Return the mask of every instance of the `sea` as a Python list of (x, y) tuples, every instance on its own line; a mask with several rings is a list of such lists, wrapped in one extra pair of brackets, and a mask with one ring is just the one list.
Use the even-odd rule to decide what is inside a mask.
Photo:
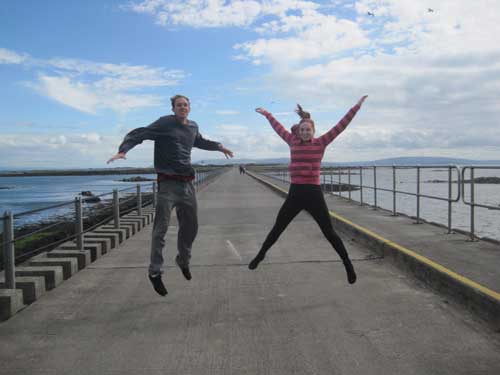
[[(101, 197), (102, 200), (111, 200), (113, 189), (126, 190), (120, 194), (135, 193), (137, 184), (141, 184), (141, 191), (152, 191), (153, 181), (139, 182), (124, 182), (120, 180), (132, 177), (142, 177), (154, 180), (157, 176), (153, 174), (131, 175), (121, 175), (97, 175), (75, 176), (38, 176), (16, 177), (0, 177), (0, 215), (4, 216), (4, 212), (10, 211), (15, 215), (66, 203), (66, 205), (21, 216), (15, 220), (15, 226), (36, 222), (57, 215), (64, 215), (74, 210), (74, 200), (84, 191), (89, 191), (94, 195), (107, 194)], [(91, 206), (91, 202), (83, 205)]]

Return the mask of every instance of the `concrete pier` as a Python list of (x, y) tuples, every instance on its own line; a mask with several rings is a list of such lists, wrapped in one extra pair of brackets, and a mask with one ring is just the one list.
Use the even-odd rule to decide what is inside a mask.
[(173, 260), (176, 253), (177, 227), (174, 213), (167, 236), (164, 280), (169, 294), (162, 298), (154, 292), (147, 277), (151, 229), (150, 225), (124, 242), (0, 325), (0, 359), (2, 375), (39, 374), (188, 374), (192, 375), (255, 374), (288, 375), (292, 374), (399, 375), (441, 374), (445, 375), (500, 374), (500, 341), (498, 334), (467, 308), (417, 278), (414, 273), (399, 267), (386, 253), (377, 251), (346, 231), (342, 235), (359, 277), (357, 284), (348, 285), (342, 264), (312, 218), (305, 213), (298, 214), (256, 271), (248, 270), (247, 265), (258, 250), (273, 224), (283, 199), (266, 186), (247, 175), (239, 175), (236, 170), (221, 176), (198, 193), (199, 233), (193, 247), (191, 265), (192, 281), (185, 280)]

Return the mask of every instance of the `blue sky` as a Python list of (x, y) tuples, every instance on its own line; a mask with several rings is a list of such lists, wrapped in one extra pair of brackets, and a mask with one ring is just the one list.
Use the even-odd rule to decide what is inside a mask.
[[(493, 40), (500, 30), (498, 5), (492, 0), (465, 1), (447, 0), (273, 1), (174, 1), (158, 0), (42, 1), (5, 0), (0, 3), (0, 104), (0, 168), (33, 168), (106, 167), (105, 161), (114, 154), (124, 135), (133, 128), (147, 125), (170, 111), (169, 97), (177, 93), (189, 95), (192, 105), (191, 119), (197, 121), (204, 136), (219, 141), (234, 151), (237, 158), (288, 157), (288, 148), (253, 109), (259, 106), (267, 108), (287, 127), (295, 123), (294, 106), (300, 102), (316, 121), (318, 135), (332, 127), (363, 94), (370, 95), (364, 107), (346, 131), (328, 149), (323, 160), (344, 162), (417, 155), (460, 157), (479, 159), (500, 159), (500, 98), (500, 49)], [(114, 166), (146, 166), (152, 164), (152, 145), (146, 142), (129, 152), (127, 160), (116, 162)], [(194, 150), (193, 160), (221, 158), (223, 154)]]

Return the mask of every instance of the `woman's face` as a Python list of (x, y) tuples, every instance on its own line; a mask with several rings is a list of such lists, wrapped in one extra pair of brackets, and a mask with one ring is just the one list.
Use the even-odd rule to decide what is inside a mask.
[(310, 122), (304, 121), (306, 122), (302, 122), (299, 126), (299, 137), (304, 141), (309, 141), (313, 138), (314, 134), (314, 130), (312, 125)]

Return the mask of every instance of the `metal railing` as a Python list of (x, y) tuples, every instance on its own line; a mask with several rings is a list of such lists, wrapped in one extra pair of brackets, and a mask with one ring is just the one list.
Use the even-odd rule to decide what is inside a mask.
[[(141, 216), (143, 207), (149, 205), (156, 206), (157, 184), (153, 183), (138, 184), (134, 186), (101, 194), (93, 195), (89, 198), (78, 196), (73, 200), (37, 209), (14, 214), (8, 210), (0, 218), (0, 222), (3, 227), (2, 240), (0, 244), (3, 254), (3, 266), (5, 273), (5, 280), (6, 288), (15, 289), (15, 264), (45, 251), (50, 251), (63, 243), (73, 240), (75, 244), (76, 250), (83, 250), (85, 246), (84, 234), (106, 223), (112, 222), (115, 228), (120, 228), (120, 217), (135, 210), (138, 216)], [(70, 207), (69, 211), (46, 224), (41, 223), (34, 225), (36, 229), (15, 236), (15, 220), (44, 211)], [(17, 255), (15, 244), (62, 225), (66, 226), (58, 239)], [(207, 183), (228, 169), (224, 168), (216, 168), (208, 170), (195, 171), (194, 185), (198, 187)], [(83, 203), (89, 203), (90, 199), (99, 203), (84, 210)], [(94, 218), (88, 222), (85, 227), (85, 219)]]
[[(475, 170), (500, 170), (500, 166), (463, 166), (461, 172), (461, 182), (462, 200), (464, 204), (470, 207), (470, 238), (472, 241), (476, 240), (475, 231), (475, 207), (485, 208), (491, 210), (500, 210), (500, 205), (497, 204), (496, 206), (487, 204), (479, 203), (476, 202), (476, 197), (475, 193), (476, 189), (475, 186), (477, 182), (475, 178)], [(469, 187), (469, 200), (467, 200), (466, 195), (466, 182), (468, 181)], [(466, 180), (465, 174), (468, 170), (470, 179)]]
[[(379, 166), (339, 167), (329, 168), (329, 170), (336, 171), (339, 177), (339, 185), (341, 181), (342, 172), (347, 170), (348, 180), (348, 185), (352, 187), (351, 176), (351, 170), (357, 170), (359, 177), (359, 183), (355, 185), (360, 191), (360, 206), (365, 204), (363, 192), (365, 188), (373, 191), (373, 209), (380, 208), (378, 204), (378, 192), (383, 191), (388, 192), (392, 194), (392, 216), (398, 216), (397, 205), (397, 195), (415, 196), (415, 218), (417, 224), (421, 223), (421, 199), (424, 198), (443, 201), (446, 201), (448, 205), (447, 223), (448, 233), (452, 233), (452, 203), (460, 201), (460, 171), (458, 167), (450, 165), (446, 166), (440, 165), (410, 166)], [(435, 195), (423, 194), (421, 191), (421, 171), (427, 169), (439, 169), (447, 169), (448, 173), (448, 178), (446, 182), (448, 186), (448, 196), (444, 197)], [(405, 191), (397, 189), (397, 185), (398, 170), (411, 170), (415, 170), (415, 182), (416, 192)], [(377, 185), (377, 176), (380, 170), (391, 170), (392, 188), (385, 188)], [(373, 185), (365, 185), (363, 181), (364, 170), (372, 172)], [(348, 199), (352, 201), (351, 189), (348, 189)], [(456, 191), (456, 196), (453, 196), (453, 185), (455, 185)], [(455, 171), (457, 180), (453, 181), (452, 176)], [(342, 190), (338, 188), (338, 195), (342, 197)]]
[[(442, 165), (409, 166), (401, 165), (393, 165), (389, 166), (351, 166), (325, 167), (321, 169), (321, 185), (325, 191), (353, 201), (352, 191), (357, 191), (359, 205), (369, 205), (375, 209), (382, 208), (379, 203), (379, 193), (384, 192), (392, 194), (392, 206), (390, 210), (394, 216), (398, 215), (398, 196), (415, 196), (415, 207), (413, 211), (416, 223), (421, 223), (423, 219), (421, 213), (423, 199), (447, 202), (447, 221), (446, 225), (448, 233), (453, 233), (453, 212), (462, 199), (464, 204), (470, 207), (469, 213), (470, 229), (468, 233), (472, 241), (477, 239), (475, 232), (476, 215), (475, 208), (484, 208), (490, 210), (500, 210), (500, 205), (480, 203), (477, 200), (476, 186), (478, 182), (474, 172), (478, 170), (500, 171), (500, 166), (468, 166)], [(446, 179), (432, 182), (439, 182), (447, 185), (447, 189), (441, 196), (422, 192), (422, 173), (428, 169), (439, 170), (447, 173)], [(286, 166), (271, 168), (253, 169), (258, 173), (289, 183), (291, 178)], [(409, 191), (398, 189), (398, 177), (402, 170), (409, 171), (413, 170), (413, 175), (415, 191)], [(371, 202), (367, 204), (366, 195), (367, 190), (371, 191), (372, 198)], [(383, 180), (391, 186), (381, 186), (380, 180)], [(500, 183), (500, 179), (498, 176), (495, 183)], [(496, 196), (500, 201), (500, 192)], [(470, 176), (466, 179), (467, 171)], [(409, 177), (407, 172), (404, 177)]]

